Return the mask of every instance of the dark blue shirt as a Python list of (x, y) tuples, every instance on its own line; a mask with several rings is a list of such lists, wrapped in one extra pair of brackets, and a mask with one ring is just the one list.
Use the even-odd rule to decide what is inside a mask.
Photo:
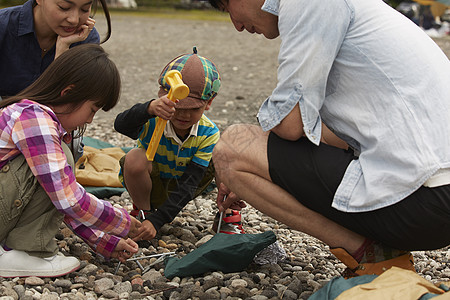
[[(15, 95), (36, 80), (39, 76), (49, 65), (54, 60), (55, 52), (55, 45), (46, 53), (44, 57), (41, 57), (41, 49), (35, 34), (34, 28), (33, 5), (34, 0), (29, 0), (24, 5), (6, 8), (0, 10), (0, 97)], [(94, 43), (99, 44), (100, 40), (98, 32), (94, 28), (85, 41), (72, 44), (71, 47), (79, 44), (90, 43)]]

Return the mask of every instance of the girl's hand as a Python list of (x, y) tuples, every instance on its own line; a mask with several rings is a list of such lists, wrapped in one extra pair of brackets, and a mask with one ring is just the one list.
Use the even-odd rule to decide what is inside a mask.
[(217, 204), (220, 212), (222, 212), (229, 208), (231, 209), (240, 211), (241, 209), (246, 207), (246, 203), (238, 197), (235, 193), (231, 192), (225, 184), (221, 183), (220, 183), (218, 191), (218, 195), (216, 201)]
[(123, 239), (120, 240), (115, 249), (112, 253), (111, 256), (112, 258), (116, 258), (120, 261), (124, 263), (125, 263), (127, 259), (131, 257), (133, 254), (137, 253), (139, 247), (138, 246), (134, 241), (129, 238), (127, 240)]
[(93, 29), (95, 24), (95, 20), (91, 18), (88, 18), (85, 24), (81, 25), (74, 33), (68, 36), (64, 37), (58, 36), (56, 44), (55, 58), (56, 58), (65, 51), (69, 49), (70, 45), (74, 43), (80, 42), (85, 40)]
[(175, 110), (176, 102), (178, 102), (178, 100), (175, 102), (171, 101), (167, 96), (162, 96), (162, 97), (154, 100), (150, 102), (150, 105), (149, 105), (147, 110), (150, 115), (154, 115), (159, 117), (165, 120), (170, 120), (173, 116), (175, 114)]

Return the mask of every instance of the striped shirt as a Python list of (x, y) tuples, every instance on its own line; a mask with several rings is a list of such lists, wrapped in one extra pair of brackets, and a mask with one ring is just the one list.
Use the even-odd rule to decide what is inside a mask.
[[(183, 141), (179, 139), (169, 121), (166, 126), (155, 155), (154, 161), (158, 164), (161, 178), (180, 178), (183, 174), (191, 161), (205, 167), (209, 165), (212, 155), (213, 148), (219, 139), (220, 133), (216, 125), (203, 114), (198, 123), (192, 126), (189, 137)], [(147, 149), (157, 122), (159, 118), (152, 118), (144, 125), (137, 142), (139, 148)]]
[(113, 207), (109, 202), (100, 200), (85, 191), (83, 187), (77, 183), (76, 179), (63, 151), (61, 145), (62, 141), (69, 142), (71, 137), (63, 128), (53, 111), (48, 107), (29, 100), (22, 100), (21, 102), (10, 105), (0, 110), (0, 168), (9, 161), (20, 155), (24, 156), (32, 172), (51, 200), (57, 210), (64, 214), (64, 222), (93, 249), (104, 257), (109, 258), (121, 237), (125, 237), (128, 233), (130, 226), (130, 218), (126, 210)]

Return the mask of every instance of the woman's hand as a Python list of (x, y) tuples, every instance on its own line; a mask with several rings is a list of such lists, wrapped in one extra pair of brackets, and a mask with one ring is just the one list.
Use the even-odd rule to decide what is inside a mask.
[(131, 257), (133, 254), (137, 253), (139, 247), (138, 246), (134, 241), (129, 238), (127, 239), (120, 239), (114, 251), (112, 253), (110, 257), (120, 259), (118, 260), (124, 263), (125, 263), (127, 259)]
[(70, 46), (74, 43), (80, 42), (86, 40), (90, 33), (93, 29), (95, 24), (95, 20), (91, 18), (88, 18), (85, 24), (82, 24), (73, 34), (64, 37), (58, 36), (56, 43), (55, 58), (55, 59), (61, 54), (70, 48)]
[(235, 193), (231, 192), (225, 184), (221, 183), (220, 183), (217, 197), (216, 202), (218, 206), (220, 212), (222, 212), (229, 208), (234, 210), (238, 210), (239, 211), (246, 206), (245, 202), (238, 197)]

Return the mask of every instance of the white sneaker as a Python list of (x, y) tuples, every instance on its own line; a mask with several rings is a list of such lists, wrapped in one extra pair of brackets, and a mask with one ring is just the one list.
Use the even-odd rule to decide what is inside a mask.
[(25, 251), (14, 250), (6, 251), (0, 244), (0, 277), (27, 277), (31, 276), (44, 277), (57, 277), (65, 275), (78, 269), (81, 263), (74, 257), (67, 257), (60, 253), (48, 258), (41, 258), (28, 255)]

